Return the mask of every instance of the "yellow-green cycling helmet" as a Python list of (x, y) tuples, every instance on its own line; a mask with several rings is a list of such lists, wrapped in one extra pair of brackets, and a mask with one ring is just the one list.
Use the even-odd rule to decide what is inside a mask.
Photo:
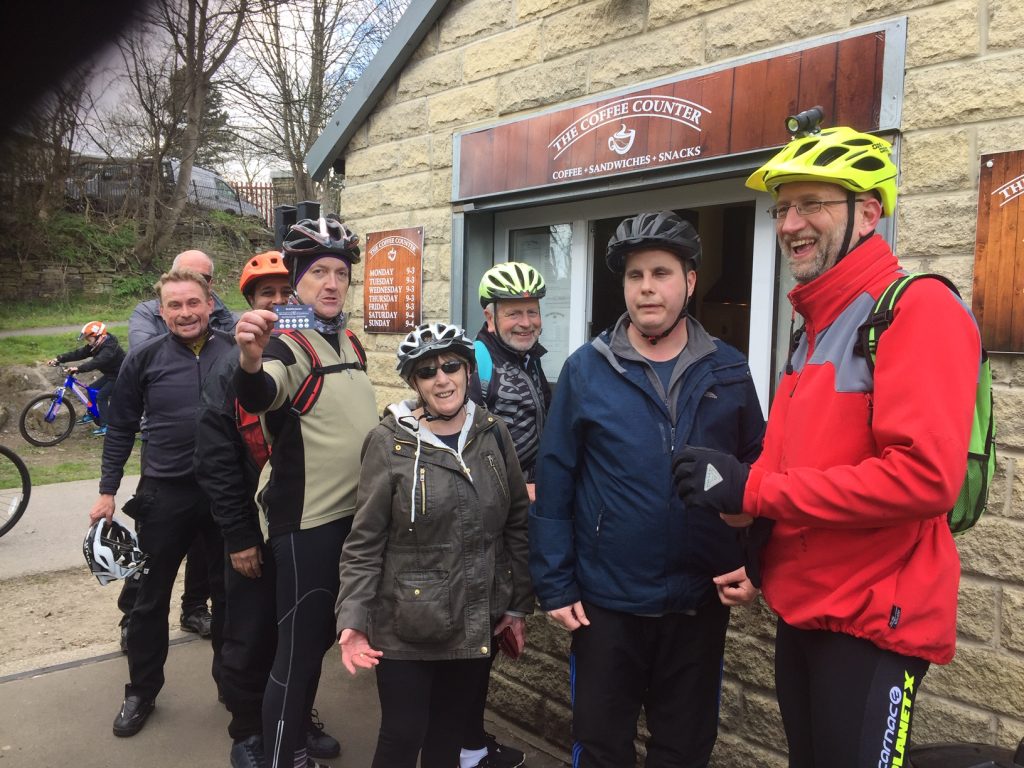
[(890, 159), (891, 144), (883, 139), (845, 127), (832, 127), (808, 136), (794, 139), (747, 179), (746, 186), (754, 190), (770, 192), (777, 197), (778, 187), (785, 183), (811, 181), (834, 183), (856, 193), (876, 190), (880, 196), (884, 216), (891, 216), (895, 207), (897, 169)]
[(526, 263), (512, 261), (495, 265), (484, 274), (479, 285), (479, 295), (481, 306), (485, 308), (490, 304), (499, 300), (520, 299), (528, 298), (541, 299), (546, 295), (546, 287), (544, 279), (538, 270)]

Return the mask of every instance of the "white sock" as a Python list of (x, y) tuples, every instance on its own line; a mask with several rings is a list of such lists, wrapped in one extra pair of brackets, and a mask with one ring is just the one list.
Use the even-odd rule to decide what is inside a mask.
[(460, 753), (460, 768), (475, 768), (488, 754), (488, 750), (485, 746), (484, 748), (473, 750), (462, 749)]

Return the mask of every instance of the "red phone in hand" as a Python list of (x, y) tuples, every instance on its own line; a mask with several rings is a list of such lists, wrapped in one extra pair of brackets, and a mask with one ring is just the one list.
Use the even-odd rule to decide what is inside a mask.
[(519, 644), (511, 626), (506, 626), (498, 636), (498, 646), (500, 651), (513, 660), (517, 659), (522, 652), (522, 648)]

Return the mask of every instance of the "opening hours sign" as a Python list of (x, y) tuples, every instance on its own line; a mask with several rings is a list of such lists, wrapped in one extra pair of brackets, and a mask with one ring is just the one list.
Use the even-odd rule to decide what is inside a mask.
[(364, 294), (364, 331), (371, 333), (407, 333), (421, 323), (423, 227), (367, 233), (367, 240)]

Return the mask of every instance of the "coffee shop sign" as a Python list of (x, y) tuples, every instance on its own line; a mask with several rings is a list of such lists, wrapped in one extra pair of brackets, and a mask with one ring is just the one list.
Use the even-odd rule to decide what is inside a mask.
[(701, 119), (711, 111), (699, 104), (682, 98), (670, 96), (641, 95), (627, 97), (606, 103), (584, 115), (560, 132), (547, 147), (555, 150), (555, 160), (579, 139), (606, 124), (620, 121), (628, 117), (645, 117), (662, 118), (683, 124), (697, 131), (701, 130)]

